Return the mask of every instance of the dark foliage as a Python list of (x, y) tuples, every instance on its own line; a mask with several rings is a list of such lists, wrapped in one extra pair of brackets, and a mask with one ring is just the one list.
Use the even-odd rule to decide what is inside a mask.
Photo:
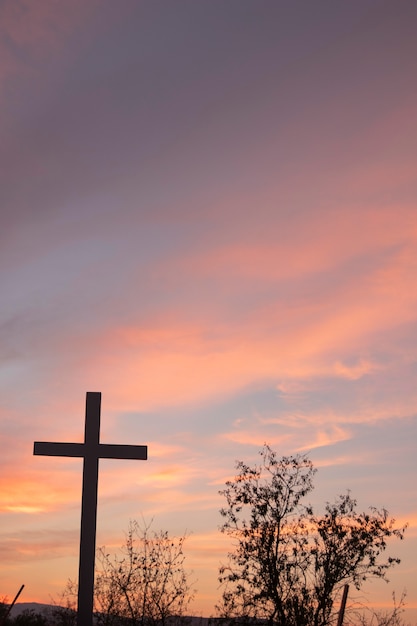
[(222, 602), (218, 609), (220, 616), (236, 619), (240, 622), (254, 619), (281, 626), (324, 626), (333, 623), (335, 600), (343, 585), (349, 583), (359, 589), (366, 580), (372, 577), (385, 578), (388, 569), (400, 561), (394, 558), (381, 559), (390, 537), (402, 539), (405, 528), (395, 528), (395, 520), (389, 518), (386, 510), (370, 509), (370, 513), (357, 513), (355, 500), (348, 493), (337, 498), (334, 503), (327, 503), (324, 515), (316, 516), (311, 506), (303, 504), (303, 500), (312, 489), (315, 470), (310, 460), (302, 455), (279, 458), (266, 444), (261, 451), (262, 463), (252, 468), (241, 462), (237, 463), (238, 475), (220, 492), (226, 499), (227, 504), (221, 511), (224, 523), (220, 530), (235, 539), (235, 550), (229, 554), (229, 563), (221, 567), (219, 579), (224, 587)]

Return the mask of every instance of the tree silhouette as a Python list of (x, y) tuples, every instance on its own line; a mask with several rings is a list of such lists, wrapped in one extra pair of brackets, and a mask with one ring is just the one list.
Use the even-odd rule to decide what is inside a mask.
[(358, 590), (369, 577), (386, 578), (386, 571), (400, 560), (395, 558), (381, 559), (390, 537), (403, 538), (405, 528), (395, 528), (395, 520), (389, 518), (386, 510), (371, 509), (369, 513), (356, 513), (356, 502), (349, 494), (341, 495), (332, 503), (327, 503), (323, 516), (315, 515), (311, 506), (302, 501), (313, 488), (314, 467), (306, 456), (300, 455), (279, 458), (266, 444), (260, 452), (262, 463), (251, 468), (240, 460), (236, 466), (237, 474), (220, 493), (226, 498), (226, 505), (220, 512), (224, 520), (221, 530), (235, 540), (235, 550), (229, 554), (229, 562), (220, 568), (219, 580), (224, 587), (221, 603), (217, 608), (221, 617), (243, 620), (261, 619), (280, 626), (322, 626), (332, 623), (334, 616), (334, 601), (344, 584), (353, 584)]

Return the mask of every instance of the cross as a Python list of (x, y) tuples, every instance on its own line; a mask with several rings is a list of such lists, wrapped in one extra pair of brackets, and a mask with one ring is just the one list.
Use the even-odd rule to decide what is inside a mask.
[(97, 499), (99, 458), (128, 459), (147, 460), (147, 446), (131, 445), (112, 445), (99, 443), (101, 392), (87, 392), (86, 401), (85, 434), (84, 443), (72, 443), (34, 442), (34, 455), (40, 455), (70, 457), (83, 457), (83, 475), (79, 569), (77, 626), (92, 626), (93, 620), (94, 574), (96, 539)]

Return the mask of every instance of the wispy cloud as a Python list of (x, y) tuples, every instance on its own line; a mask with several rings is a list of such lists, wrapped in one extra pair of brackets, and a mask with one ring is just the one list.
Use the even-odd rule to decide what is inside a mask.
[(0, 550), (1, 558), (3, 563), (20, 563), (28, 561), (35, 561), (42, 559), (58, 558), (67, 555), (75, 555), (78, 538), (78, 532), (64, 529), (56, 530), (51, 529), (38, 531), (33, 531), (26, 529), (24, 532), (3, 534), (0, 537)]

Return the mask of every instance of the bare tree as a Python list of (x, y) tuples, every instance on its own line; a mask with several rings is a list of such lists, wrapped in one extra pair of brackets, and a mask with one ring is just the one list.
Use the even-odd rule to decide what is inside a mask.
[(107, 626), (117, 623), (120, 618), (126, 618), (129, 624), (144, 626), (165, 626), (168, 620), (170, 624), (184, 616), (194, 594), (189, 581), (189, 576), (184, 567), (185, 556), (183, 549), (186, 536), (171, 538), (166, 531), (152, 532), (149, 525), (140, 526), (137, 521), (131, 521), (127, 532), (125, 544), (118, 554), (110, 555), (105, 548), (100, 548), (97, 554), (99, 566), (96, 578), (95, 597), (98, 619)]
[(337, 596), (344, 584), (351, 583), (358, 589), (370, 577), (386, 578), (386, 571), (400, 560), (390, 557), (384, 561), (381, 557), (391, 536), (402, 539), (405, 528), (395, 528), (395, 520), (389, 519), (387, 511), (373, 509), (368, 513), (356, 513), (356, 502), (348, 493), (327, 504), (324, 515), (316, 517), (311, 506), (303, 504), (303, 500), (312, 489), (315, 470), (311, 462), (306, 456), (299, 455), (280, 458), (266, 444), (261, 451), (262, 464), (251, 467), (242, 462), (237, 463), (237, 476), (226, 484), (226, 488), (220, 492), (226, 499), (227, 504), (220, 512), (225, 521), (220, 529), (235, 540), (235, 550), (229, 554), (229, 563), (220, 568), (219, 580), (224, 587), (221, 604), (217, 607), (221, 617), (243, 620), (261, 619), (280, 626), (326, 626), (334, 621), (333, 607)]
[(64, 590), (56, 601), (54, 600), (49, 612), (50, 622), (55, 626), (76, 626), (77, 618), (77, 601), (78, 589), (77, 582), (71, 579), (69, 579)]
[(398, 602), (395, 592), (392, 593), (393, 607), (389, 610), (382, 610), (377, 611), (372, 609), (366, 608), (360, 612), (356, 612), (354, 616), (354, 622), (362, 626), (405, 626), (402, 615), (405, 610), (405, 605), (406, 593), (404, 590)]
[[(94, 595), (95, 623), (99, 626), (164, 626), (168, 623), (172, 626), (186, 621), (185, 614), (194, 596), (190, 581), (190, 573), (185, 570), (184, 544), (188, 535), (173, 538), (165, 531), (152, 531), (150, 523), (141, 525), (136, 521), (130, 521), (124, 544), (117, 553), (110, 554), (105, 547), (98, 548), (96, 562), (96, 577)], [(69, 580), (65, 589), (53, 611), (53, 623), (62, 626), (72, 625), (76, 619), (77, 582)]]

